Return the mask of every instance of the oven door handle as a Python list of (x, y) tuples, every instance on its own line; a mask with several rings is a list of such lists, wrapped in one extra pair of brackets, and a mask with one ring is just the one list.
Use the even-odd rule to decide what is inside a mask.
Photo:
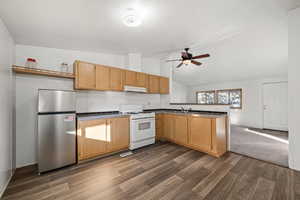
[(153, 117), (145, 117), (143, 118), (131, 119), (135, 121), (145, 119), (156, 119)]

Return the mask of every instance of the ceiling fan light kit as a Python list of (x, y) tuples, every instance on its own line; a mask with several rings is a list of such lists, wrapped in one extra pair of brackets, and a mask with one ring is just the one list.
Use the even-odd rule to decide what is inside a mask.
[(187, 65), (191, 64), (191, 60), (185, 60), (184, 59), (183, 64)]
[(193, 54), (189, 53), (189, 48), (186, 48), (184, 49), (185, 51), (181, 53), (181, 59), (179, 59), (167, 60), (167, 62), (181, 61), (181, 63), (175, 68), (180, 68), (183, 64), (187, 65), (192, 64), (199, 66), (203, 64), (199, 62), (194, 59), (200, 59), (210, 57), (210, 55), (209, 54), (205, 54), (196, 56), (193, 56)]

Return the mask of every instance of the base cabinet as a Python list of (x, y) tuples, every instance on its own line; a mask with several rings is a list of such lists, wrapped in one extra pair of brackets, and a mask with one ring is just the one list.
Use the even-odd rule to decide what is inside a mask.
[(106, 124), (106, 120), (93, 120), (89, 121), (79, 121), (78, 125), (79, 127), (77, 132), (78, 150), (78, 156), (79, 160), (82, 160), (97, 156), (106, 153), (107, 138), (106, 134), (107, 130)]
[(156, 114), (155, 120), (156, 136), (156, 140), (164, 139), (163, 138), (163, 119), (164, 121), (163, 116), (165, 115), (161, 114)]
[(190, 145), (196, 148), (204, 151), (207, 152), (211, 151), (212, 143), (212, 120), (214, 119), (209, 118), (193, 117), (189, 117), (189, 126), (190, 124), (189, 139), (190, 137), (189, 143)]
[(167, 140), (172, 141), (174, 140), (174, 115), (164, 115), (163, 122), (163, 138)]
[(207, 117), (191, 115), (173, 114), (160, 114), (159, 118), (163, 118), (162, 123), (163, 128), (161, 128), (162, 132), (157, 132), (157, 138), (162, 139), (200, 151), (205, 152), (213, 156), (219, 157), (226, 153), (227, 149), (227, 116), (215, 117)]
[(127, 118), (113, 118), (115, 119), (111, 119), (107, 120), (107, 142), (108, 140), (107, 146), (107, 150), (108, 152), (112, 152), (128, 148), (129, 146), (129, 119)]
[(174, 126), (174, 139), (173, 139), (176, 143), (181, 144), (188, 144), (188, 118), (185, 116), (173, 116)]
[(124, 117), (119, 118), (105, 119), (90, 120), (82, 121), (78, 120), (77, 134), (78, 156), (78, 160), (80, 161), (92, 158), (106, 154), (116, 152), (125, 149), (129, 147), (129, 119)]

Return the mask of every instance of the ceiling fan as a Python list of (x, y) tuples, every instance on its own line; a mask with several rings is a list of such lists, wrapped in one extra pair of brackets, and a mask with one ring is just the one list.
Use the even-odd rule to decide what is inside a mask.
[(190, 53), (189, 52), (189, 48), (185, 48), (185, 52), (182, 52), (181, 55), (181, 59), (178, 59), (168, 60), (165, 62), (181, 61), (181, 63), (175, 68), (180, 68), (183, 64), (187, 65), (192, 63), (193, 64), (197, 65), (198, 66), (202, 65), (203, 64), (197, 61), (194, 60), (197, 59), (198, 59), (210, 57), (210, 55), (209, 54), (205, 54), (196, 56), (194, 56)]

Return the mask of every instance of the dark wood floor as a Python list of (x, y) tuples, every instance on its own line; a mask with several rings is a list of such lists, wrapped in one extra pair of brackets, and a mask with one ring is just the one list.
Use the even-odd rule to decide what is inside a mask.
[(24, 168), (16, 172), (4, 195), (3, 199), (69, 199), (76, 200), (83, 199), (96, 200), (100, 199), (111, 200), (139, 199), (143, 200), (158, 199), (180, 199), (184, 200), (195, 199), (243, 200), (271, 200), (300, 199), (300, 173), (292, 170), (232, 153), (227, 154), (221, 158), (217, 159), (202, 153), (169, 143), (163, 143), (137, 150), (134, 155), (122, 159), (118, 155), (109, 157), (72, 167), (38, 176), (32, 167)]

